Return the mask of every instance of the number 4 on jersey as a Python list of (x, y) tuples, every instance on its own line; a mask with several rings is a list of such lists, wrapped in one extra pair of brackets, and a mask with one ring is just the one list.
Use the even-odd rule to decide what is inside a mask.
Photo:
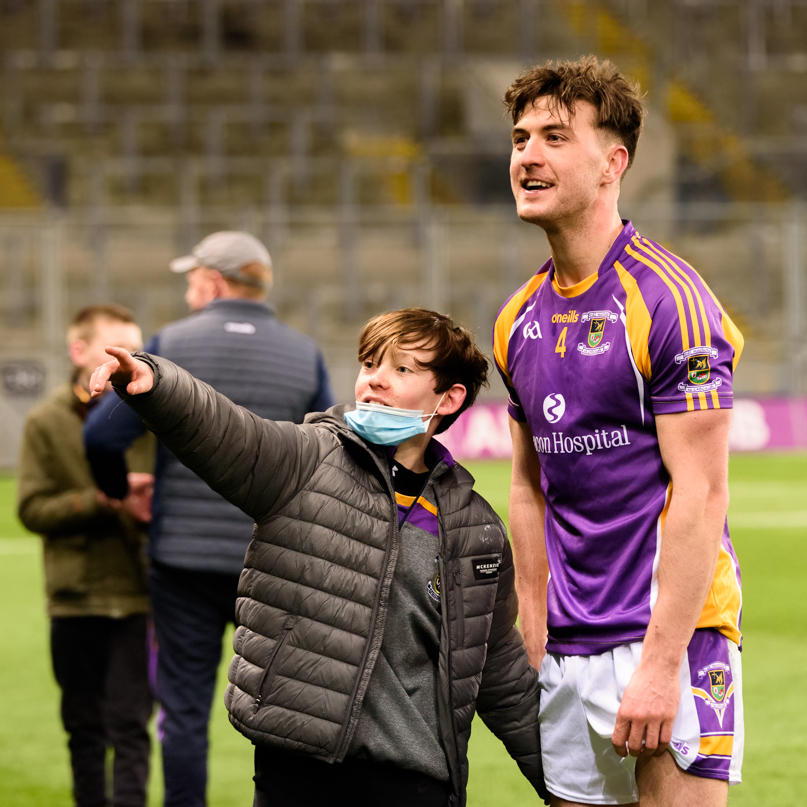
[(564, 327), (561, 332), (556, 345), (555, 353), (560, 353), (562, 358), (565, 358), (566, 346), (566, 341), (567, 327)]

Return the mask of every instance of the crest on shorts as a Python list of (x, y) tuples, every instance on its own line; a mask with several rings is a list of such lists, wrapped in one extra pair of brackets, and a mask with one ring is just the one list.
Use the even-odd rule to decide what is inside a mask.
[(710, 689), (712, 697), (717, 703), (722, 703), (725, 697), (726, 691), (725, 678), (725, 671), (721, 669), (709, 671)]
[(697, 679), (700, 686), (692, 686), (691, 690), (694, 696), (699, 699), (712, 710), (722, 730), (724, 718), (734, 691), (734, 684), (731, 678), (731, 668), (723, 662), (715, 662), (697, 671)]
[(688, 378), (691, 383), (695, 385), (702, 385), (707, 383), (710, 377), (711, 368), (708, 355), (700, 355), (696, 356), (690, 356), (687, 360), (688, 374)]

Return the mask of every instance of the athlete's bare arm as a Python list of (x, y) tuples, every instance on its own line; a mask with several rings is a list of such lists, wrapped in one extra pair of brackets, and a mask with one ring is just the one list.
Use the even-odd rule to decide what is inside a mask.
[(641, 660), (626, 689), (618, 713), (612, 741), (619, 756), (649, 756), (663, 753), (671, 739), (672, 727), (679, 703), (679, 668), (699, 618), (714, 576), (728, 503), (728, 435), (731, 410), (703, 410), (658, 416), (656, 422), (662, 460), (672, 479), (672, 496), (663, 529), (658, 574), (658, 597), (645, 637)]
[(106, 351), (113, 359), (95, 369), (90, 380), (90, 392), (92, 397), (96, 397), (103, 393), (109, 381), (117, 385), (126, 385), (126, 392), (130, 395), (145, 393), (152, 389), (154, 381), (154, 376), (150, 366), (144, 362), (134, 358), (127, 350), (117, 347), (105, 347)]
[(539, 669), (544, 656), (547, 633), (547, 594), (548, 572), (544, 530), (545, 503), (540, 486), (540, 462), (532, 441), (532, 434), (528, 425), (510, 418), (509, 422), (513, 447), (512, 475), (509, 502), (509, 518), (515, 562), (515, 582), (519, 603), (519, 621), (531, 664)]

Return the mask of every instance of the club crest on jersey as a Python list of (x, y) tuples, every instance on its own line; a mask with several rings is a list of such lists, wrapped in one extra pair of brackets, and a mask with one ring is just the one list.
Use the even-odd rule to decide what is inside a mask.
[(602, 343), (606, 322), (616, 322), (618, 318), (616, 314), (610, 311), (593, 311), (582, 314), (581, 322), (590, 322), (590, 326), (586, 344), (582, 342), (578, 344), (578, 351), (585, 355), (598, 355), (607, 351), (610, 347), (610, 343)]
[(688, 360), (687, 364), (688, 374), (688, 378), (691, 383), (697, 385), (701, 385), (705, 384), (709, 381), (711, 369), (708, 356), (691, 356)]
[(694, 696), (700, 699), (713, 710), (722, 729), (725, 714), (734, 691), (734, 685), (731, 679), (731, 670), (728, 664), (720, 662), (715, 662), (698, 671), (697, 678), (701, 686), (692, 686), (692, 692)]
[(681, 382), (678, 386), (679, 390), (688, 393), (697, 393), (715, 390), (722, 385), (722, 379), (716, 378), (710, 382), (711, 374), (711, 360), (718, 358), (718, 349), (706, 346), (697, 346), (675, 356), (676, 365), (686, 362), (688, 383)]
[(437, 572), (432, 579), (427, 582), (427, 591), (428, 595), (435, 603), (440, 604), (441, 600), (441, 585), (439, 572)]

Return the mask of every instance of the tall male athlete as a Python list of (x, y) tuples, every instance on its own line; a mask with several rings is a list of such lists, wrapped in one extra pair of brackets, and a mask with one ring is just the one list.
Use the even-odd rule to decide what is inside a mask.
[(617, 213), (620, 180), (633, 158), (645, 115), (637, 90), (607, 62), (591, 58), (534, 68), (516, 79), (504, 97), (514, 123), (510, 177), (519, 217), (545, 230), (553, 257), (501, 308), (494, 330), (494, 357), (510, 393), (513, 464), (510, 509), (522, 627), (533, 665), (540, 667), (542, 751), (547, 785), (556, 805), (613, 804), (725, 806), (728, 782), (739, 783), (743, 740), (740, 653), (741, 577), (726, 525), (729, 411), (732, 405), (732, 373), (742, 349), (743, 338), (698, 273), (684, 261), (641, 235)]

